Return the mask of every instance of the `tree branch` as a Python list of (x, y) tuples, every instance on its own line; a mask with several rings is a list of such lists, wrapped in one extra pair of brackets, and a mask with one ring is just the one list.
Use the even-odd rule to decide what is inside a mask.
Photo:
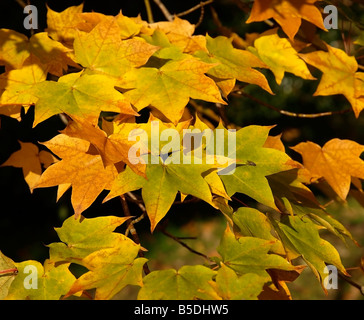
[(338, 111), (334, 111), (311, 114), (297, 113), (296, 113), (279, 109), (250, 95), (239, 90), (231, 94), (234, 94), (232, 95), (244, 96), (256, 102), (261, 105), (281, 114), (286, 116), (302, 118), (315, 118), (334, 115), (337, 114), (344, 114), (352, 111), (352, 108), (350, 108)]
[[(127, 236), (129, 232), (129, 230), (131, 234), (135, 243), (140, 245), (140, 240), (136, 230), (134, 227), (134, 224), (142, 219), (144, 216), (144, 212), (142, 215), (143, 216), (131, 221), (129, 220), (127, 221), (128, 225), (127, 229), (125, 233), (125, 236)], [(124, 196), (122, 195), (119, 197), (122, 205), (125, 216), (129, 217), (131, 216), (129, 208)], [(146, 262), (143, 267), (143, 269), (146, 275), (150, 273), (149, 267), (148, 266)], [(140, 249), (138, 253), (139, 257), (144, 257), (144, 254)]]
[(169, 21), (173, 21), (173, 16), (168, 10), (163, 3), (159, 0), (153, 0), (158, 6), (167, 20)]
[(149, 0), (144, 0), (145, 5), (148, 19), (148, 23), (152, 23), (154, 22), (153, 15), (151, 7), (150, 2)]
[(199, 2), (201, 3), (185, 11), (181, 12), (175, 15), (179, 17), (187, 15), (200, 8), (201, 8), (202, 11), (203, 9), (203, 7), (207, 5), (212, 3), (215, 0), (208, 0), (204, 2)]

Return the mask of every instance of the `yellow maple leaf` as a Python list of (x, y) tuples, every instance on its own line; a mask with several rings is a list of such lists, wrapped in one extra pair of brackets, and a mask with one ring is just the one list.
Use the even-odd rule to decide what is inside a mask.
[(323, 177), (341, 199), (345, 200), (349, 191), (351, 182), (351, 177), (356, 177), (364, 180), (364, 161), (360, 159), (361, 152), (364, 152), (364, 146), (350, 140), (341, 140), (336, 138), (331, 140), (325, 144), (322, 148), (318, 145), (312, 142), (301, 143), (291, 148), (302, 155), (304, 167), (308, 169), (312, 175), (314, 177), (318, 178)]
[(314, 5), (317, 0), (255, 0), (250, 16), (246, 22), (248, 23), (262, 21), (272, 18), (274, 18), (291, 40), (293, 40), (300, 27), (302, 18), (303, 19), (312, 23), (321, 29), (326, 30), (320, 10)]
[(75, 37), (74, 46), (76, 61), (93, 72), (101, 73), (118, 77), (122, 76), (125, 72), (129, 70), (133, 67), (138, 67), (146, 63), (152, 54), (160, 48), (149, 44), (141, 38), (134, 38), (121, 41), (120, 34), (121, 30), (118, 23), (120, 17), (105, 17), (88, 33), (84, 32), (78, 32)]
[(53, 155), (48, 152), (44, 150), (39, 151), (38, 147), (32, 143), (24, 142), (19, 141), (21, 148), (17, 151), (11, 154), (11, 155), (0, 167), (11, 166), (19, 168), (22, 168), (23, 175), (25, 180), (29, 187), (31, 192), (32, 192), (35, 186), (38, 182), (42, 173), (42, 167), (47, 168), (51, 164), (57, 160)]
[(170, 42), (180, 48), (186, 53), (192, 53), (199, 50), (207, 51), (206, 46), (206, 37), (199, 35), (193, 35), (195, 30), (195, 26), (186, 20), (175, 17), (173, 21), (166, 21), (155, 23), (149, 26), (154, 29), (158, 29), (165, 33)]
[(328, 51), (317, 51), (306, 54), (300, 54), (298, 55), (309, 64), (317, 68), (323, 72), (322, 78), (314, 95), (321, 95), (325, 96), (329, 95), (342, 94), (346, 97), (352, 106), (356, 117), (358, 117), (360, 113), (364, 108), (364, 72), (357, 72), (358, 68), (358, 64), (355, 57), (347, 55), (343, 50), (335, 48), (326, 44)]
[(47, 6), (47, 24), (48, 28), (46, 30), (52, 39), (58, 41), (67, 45), (71, 47), (75, 36), (77, 32), (74, 26), (78, 22), (82, 22), (82, 18), (78, 15), (83, 12), (83, 3), (79, 4), (81, 5), (68, 7), (68, 8), (61, 12), (54, 11)]
[(285, 72), (289, 72), (304, 79), (312, 80), (316, 79), (311, 74), (305, 62), (299, 57), (298, 53), (287, 38), (280, 38), (277, 33), (277, 29), (275, 29), (263, 34), (254, 41), (254, 48), (249, 48), (250, 51), (254, 53), (267, 65), (268, 65), (275, 76), (276, 82), (280, 85), (283, 79)]

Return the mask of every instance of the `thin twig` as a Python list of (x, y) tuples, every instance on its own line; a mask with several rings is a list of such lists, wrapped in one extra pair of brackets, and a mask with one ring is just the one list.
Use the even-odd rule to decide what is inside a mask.
[(215, 0), (208, 0), (204, 2), (201, 2), (193, 7), (185, 11), (181, 12), (175, 15), (179, 17), (187, 15), (191, 13), (200, 8), (203, 9), (203, 7), (207, 5), (212, 3)]
[[(134, 241), (136, 244), (140, 244), (140, 240), (136, 230), (134, 227), (134, 225), (138, 219), (141, 220), (142, 218), (138, 217), (140, 218), (133, 220), (134, 221), (127, 220), (128, 226), (125, 234), (126, 237), (129, 231), (130, 231)], [(123, 209), (125, 216), (129, 217), (131, 216), (129, 208), (124, 196), (122, 195), (118, 198), (120, 198)], [(146, 275), (150, 273), (150, 272), (149, 268), (146, 262), (143, 267), (143, 269)], [(144, 254), (140, 249), (138, 253), (139, 257), (144, 257)]]
[(153, 15), (151, 7), (150, 2), (149, 0), (144, 0), (145, 5), (148, 19), (149, 24), (150, 23), (154, 23)]
[(348, 278), (344, 275), (339, 272), (338, 274), (340, 278), (347, 282), (348, 283), (352, 286), (358, 289), (363, 296), (364, 296), (364, 287)]
[(187, 244), (182, 241), (180, 237), (177, 237), (171, 234), (167, 231), (164, 229), (161, 230), (163, 234), (177, 242), (191, 252), (197, 255), (201, 256), (210, 262), (211, 262), (211, 259), (206, 255), (193, 249), (187, 245)]
[(168, 10), (163, 3), (159, 0), (153, 0), (158, 6), (167, 20), (169, 21), (173, 21), (173, 16)]
[(338, 111), (334, 111), (318, 113), (310, 114), (299, 113), (291, 112), (279, 109), (267, 103), (256, 98), (255, 97), (241, 91), (237, 91), (231, 94), (235, 95), (244, 96), (256, 102), (261, 105), (281, 114), (286, 116), (302, 118), (317, 118), (327, 116), (331, 116), (337, 114), (344, 114), (352, 111), (352, 109), (350, 108)]
[(23, 0), (14, 0), (24, 9), (27, 5)]

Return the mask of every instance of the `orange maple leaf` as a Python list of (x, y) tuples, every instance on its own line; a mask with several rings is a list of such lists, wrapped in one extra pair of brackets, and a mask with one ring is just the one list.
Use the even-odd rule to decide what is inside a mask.
[(40, 178), (35, 188), (56, 186), (60, 185), (65, 188), (70, 184), (72, 188), (71, 202), (75, 212), (75, 217), (77, 217), (94, 202), (97, 197), (104, 189), (108, 189), (118, 173), (115, 167), (112, 165), (105, 167), (100, 156), (94, 148), (90, 147), (90, 142), (81, 139), (69, 137), (61, 133), (43, 144), (58, 156), (63, 159), (48, 167)]
[(322, 15), (320, 11), (314, 4), (318, 0), (255, 0), (250, 16), (246, 22), (248, 23), (267, 20), (267, 19), (274, 18), (291, 40), (293, 40), (300, 27), (302, 19), (309, 21), (321, 29), (326, 30), (323, 21)]
[(318, 145), (312, 142), (301, 143), (291, 148), (302, 155), (304, 165), (310, 172), (314, 178), (318, 178), (323, 177), (341, 199), (345, 200), (349, 191), (351, 182), (351, 177), (356, 177), (364, 180), (364, 161), (360, 159), (361, 152), (364, 152), (364, 146), (350, 140), (341, 140), (336, 138), (331, 140), (325, 144), (322, 148)]
[(347, 55), (343, 50), (335, 48), (326, 44), (328, 51), (317, 51), (306, 54), (299, 54), (300, 57), (310, 64), (322, 71), (323, 73), (320, 83), (314, 95), (321, 95), (325, 96), (329, 95), (342, 94), (346, 97), (351, 104), (357, 118), (364, 107), (364, 72), (357, 72), (358, 68), (358, 64), (355, 57)]
[(25, 180), (29, 187), (31, 192), (33, 191), (34, 187), (38, 182), (42, 173), (42, 167), (47, 168), (51, 164), (57, 160), (53, 155), (48, 152), (44, 150), (39, 151), (39, 148), (35, 144), (27, 142), (23, 142), (19, 141), (21, 148), (17, 151), (11, 154), (11, 155), (0, 167), (8, 166), (12, 166), (18, 168), (22, 168), (23, 175)]

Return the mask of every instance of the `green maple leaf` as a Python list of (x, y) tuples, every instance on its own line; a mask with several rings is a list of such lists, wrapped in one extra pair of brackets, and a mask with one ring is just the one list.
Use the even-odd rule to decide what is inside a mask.
[(331, 264), (335, 266), (346, 275), (348, 275), (341, 261), (340, 256), (336, 249), (327, 241), (321, 238), (319, 234), (319, 229), (322, 228), (306, 217), (290, 216), (286, 216), (281, 222), (275, 222), (271, 219), (275, 225), (275, 228), (281, 238), (284, 245), (297, 252), (307, 263), (323, 286), (323, 280), (327, 275), (324, 271), (326, 265), (325, 263)]
[(210, 300), (219, 298), (209, 283), (216, 272), (202, 265), (197, 265), (195, 266), (183, 266), (177, 271), (173, 269), (154, 271), (147, 275), (143, 280), (144, 285), (140, 290), (138, 294), (138, 300), (180, 300), (205, 299)]
[[(236, 132), (236, 158), (237, 162), (235, 171), (231, 174), (227, 174), (220, 176), (230, 197), (237, 192), (245, 194), (259, 202), (273, 208), (276, 208), (272, 192), (268, 183), (267, 176), (278, 172), (287, 170), (293, 168), (289, 165), (290, 161), (289, 156), (278, 150), (263, 147), (271, 127), (265, 126), (248, 126), (241, 129)], [(228, 154), (227, 146), (229, 145), (225, 138), (225, 155)]]
[(228, 226), (218, 247), (218, 251), (222, 258), (224, 264), (240, 274), (253, 273), (263, 277), (269, 277), (265, 269), (272, 269), (293, 270), (296, 268), (279, 255), (268, 253), (276, 242), (277, 241), (270, 241), (253, 237), (241, 237), (237, 240), (234, 234)]
[(108, 216), (99, 217), (88, 219), (81, 216), (77, 219), (72, 216), (64, 221), (62, 227), (55, 229), (59, 237), (62, 242), (54, 242), (47, 246), (50, 248), (50, 259), (53, 261), (66, 261), (81, 264), (83, 258), (96, 251), (108, 248), (112, 248), (117, 243), (123, 240), (127, 242), (133, 243), (130, 239), (119, 233), (112, 232), (129, 218), (124, 217)]
[(146, 171), (147, 179), (136, 174), (128, 167), (118, 175), (113, 184), (110, 192), (104, 201), (106, 201), (116, 196), (142, 188), (142, 197), (145, 204), (147, 213), (151, 223), (151, 231), (153, 231), (157, 224), (166, 214), (175, 200), (178, 191), (197, 197), (213, 205), (212, 200), (212, 195), (208, 184), (203, 177), (202, 174), (212, 168), (210, 165), (173, 164), (175, 163), (165, 164), (161, 158), (159, 164), (148, 164)]
[(258, 58), (248, 51), (234, 48), (231, 42), (228, 38), (221, 36), (213, 38), (207, 35), (206, 37), (208, 53), (203, 51), (198, 51), (195, 55), (197, 56), (207, 63), (216, 64), (216, 65), (208, 71), (208, 74), (218, 79), (234, 79), (244, 82), (258, 85), (270, 93), (273, 94), (264, 75), (257, 70), (253, 69), (254, 67), (267, 68), (267, 65)]
[[(68, 268), (70, 264), (69, 263), (56, 266), (51, 260), (46, 260), (43, 265), (37, 261), (31, 260), (30, 260), (15, 264), (18, 271), (17, 275), (10, 287), (8, 296), (5, 298), (8, 300), (59, 300), (61, 296), (65, 295), (68, 291), (73, 283), (76, 279)], [(37, 281), (35, 288), (26, 289), (24, 285), (28, 280), (24, 278), (28, 276), (35, 276), (30, 280), (30, 284), (34, 286), (33, 281)], [(24, 270), (27, 266), (31, 266), (32, 268), (30, 272)]]
[(211, 282), (211, 283), (220, 297), (225, 300), (257, 300), (259, 295), (263, 289), (264, 284), (268, 281), (266, 277), (262, 277), (254, 273), (248, 273), (243, 275), (239, 277), (235, 272), (235, 271), (225, 265), (226, 264), (221, 263), (221, 267), (218, 271), (216, 278), (216, 283)]
[(142, 269), (147, 259), (143, 258), (137, 258), (140, 247), (139, 245), (135, 245), (128, 241), (120, 240), (112, 247), (95, 251), (82, 260), (82, 264), (87, 267), (89, 271), (76, 280), (73, 284), (66, 296), (74, 294), (80, 291), (96, 288), (95, 300), (101, 300), (110, 299), (127, 285), (142, 285)]
[(57, 82), (51, 81), (46, 81), (36, 84), (35, 89), (35, 96), (39, 99), (36, 103), (35, 112), (34, 126), (43, 121), (56, 114), (65, 113), (83, 118), (91, 123), (96, 124), (101, 111), (109, 111), (133, 115), (137, 115), (121, 93), (114, 89), (114, 82), (109, 76), (95, 74), (91, 75), (85, 74), (82, 71), (78, 73), (73, 73), (60, 77)]

